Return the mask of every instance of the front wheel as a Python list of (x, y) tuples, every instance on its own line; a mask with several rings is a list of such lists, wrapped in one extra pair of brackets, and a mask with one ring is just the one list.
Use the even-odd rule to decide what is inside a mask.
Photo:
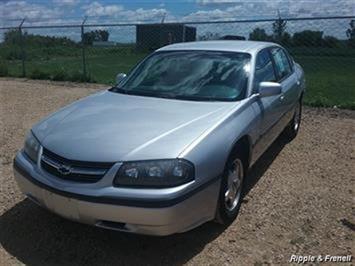
[(297, 102), (297, 104), (295, 108), (294, 115), (292, 119), (285, 129), (284, 132), (285, 137), (290, 141), (294, 139), (297, 136), (299, 129), (301, 121), (302, 106), (302, 102), (301, 100)]
[(228, 161), (222, 180), (217, 211), (216, 215), (216, 219), (218, 223), (225, 224), (229, 224), (234, 221), (239, 211), (242, 199), (243, 193), (244, 169), (243, 162), (239, 155)]

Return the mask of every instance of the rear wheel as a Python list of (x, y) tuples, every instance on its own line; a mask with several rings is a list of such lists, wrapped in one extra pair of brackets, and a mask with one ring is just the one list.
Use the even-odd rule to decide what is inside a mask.
[(302, 106), (302, 102), (300, 99), (297, 104), (295, 108), (294, 115), (292, 119), (286, 128), (285, 127), (284, 133), (285, 137), (290, 141), (294, 139), (297, 136), (299, 129), (301, 121)]
[(225, 224), (229, 224), (234, 221), (239, 211), (242, 199), (243, 193), (244, 170), (243, 159), (239, 156), (235, 156), (228, 161), (222, 180), (217, 212), (216, 216), (216, 220), (220, 223)]

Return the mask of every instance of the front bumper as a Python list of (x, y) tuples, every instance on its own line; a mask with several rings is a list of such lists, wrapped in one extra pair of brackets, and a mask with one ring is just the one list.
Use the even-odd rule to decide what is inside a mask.
[[(214, 218), (217, 202), (220, 184), (219, 178), (212, 180), (196, 189), (188, 191), (176, 197), (167, 197), (167, 194), (160, 200), (142, 199), (141, 197), (138, 201), (136, 197), (126, 198), (119, 198), (119, 189), (115, 198), (111, 192), (109, 196), (105, 195), (88, 195), (70, 192), (71, 188), (69, 183), (59, 189), (43, 182), (44, 174), (46, 174), (46, 178), (56, 178), (43, 172), (38, 165), (34, 165), (22, 152), (19, 152), (14, 161), (14, 172), (15, 178), (20, 188), (25, 195), (39, 205), (63, 217), (76, 221), (100, 227), (116, 230), (142, 234), (157, 235), (167, 235), (187, 231), (201, 224)], [(77, 188), (78, 184), (72, 184)]]

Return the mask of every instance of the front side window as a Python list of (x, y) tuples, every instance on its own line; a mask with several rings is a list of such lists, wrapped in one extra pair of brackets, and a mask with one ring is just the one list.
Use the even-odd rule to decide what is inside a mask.
[(271, 50), (271, 53), (275, 63), (275, 69), (277, 73), (278, 79), (280, 80), (290, 75), (292, 71), (289, 61), (284, 51), (280, 48), (275, 48)]
[(287, 50), (283, 50), (287, 57), (290, 65), (291, 67), (292, 72), (294, 69), (294, 62), (293, 58), (289, 53)]
[(210, 51), (168, 51), (154, 53), (133, 70), (126, 81), (116, 91), (130, 94), (157, 97), (172, 98), (192, 100), (211, 100), (222, 101), (239, 100), (245, 97), (248, 81), (251, 55), (244, 53)]
[(256, 60), (255, 71), (255, 86), (257, 87), (260, 82), (267, 81), (275, 82), (277, 80), (275, 74), (273, 64), (270, 55), (269, 50), (265, 49), (258, 53)]

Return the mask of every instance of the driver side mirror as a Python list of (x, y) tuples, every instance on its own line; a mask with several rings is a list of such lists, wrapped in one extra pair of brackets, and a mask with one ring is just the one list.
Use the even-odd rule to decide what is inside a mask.
[(127, 76), (125, 73), (119, 73), (118, 75), (117, 73), (116, 79), (116, 83), (117, 85), (121, 83)]
[(264, 81), (259, 83), (259, 96), (261, 97), (265, 97), (277, 95), (281, 94), (282, 90), (282, 87), (280, 83), (274, 82), (268, 82)]

